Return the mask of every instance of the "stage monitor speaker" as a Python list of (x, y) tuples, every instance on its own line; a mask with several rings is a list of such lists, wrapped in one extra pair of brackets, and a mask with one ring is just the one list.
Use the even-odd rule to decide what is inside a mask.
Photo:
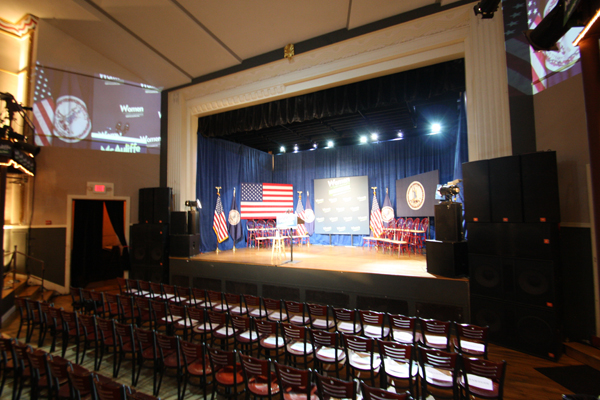
[(492, 222), (523, 222), (522, 190), (521, 187), (521, 169), (519, 156), (508, 156), (489, 160), (490, 193), (491, 215)]
[(154, 223), (154, 188), (140, 188), (139, 191), (139, 196), (138, 219), (139, 223), (144, 223), (149, 224)]
[(434, 206), (435, 222), (435, 232), (436, 240), (440, 241), (457, 242), (462, 241), (462, 203), (457, 203), (444, 202)]
[(558, 180), (556, 152), (550, 151), (521, 155), (521, 166), (523, 197), (524, 222), (539, 222), (560, 223), (560, 214)]
[(489, 160), (481, 160), (462, 164), (463, 182), (463, 190), (465, 218), (466, 222), (491, 222), (490, 188), (489, 177)]
[(471, 298), (471, 322), (476, 325), (483, 326), (489, 326), (489, 338), (490, 342), (526, 353), (554, 360), (558, 359), (562, 353), (562, 337), (557, 310), (552, 307), (537, 307), (474, 295)]
[(154, 266), (168, 266), (168, 259), (169, 255), (168, 248), (168, 225), (162, 224), (133, 224), (130, 230), (130, 252), (131, 264)]
[(200, 212), (197, 210), (190, 210), (189, 209), (187, 218), (188, 222), (188, 233), (191, 234), (199, 234), (200, 232)]
[(188, 231), (187, 212), (183, 211), (175, 211), (171, 212), (170, 235), (187, 235)]
[(437, 275), (453, 278), (468, 275), (468, 257), (467, 242), (443, 242), (436, 240), (426, 240), (426, 252), (427, 272)]
[(200, 234), (192, 235), (186, 235), (170, 235), (170, 256), (175, 257), (191, 257), (200, 253), (199, 247), (200, 243)]
[(168, 187), (158, 187), (154, 189), (154, 218), (153, 220), (155, 224), (170, 224), (170, 215), (172, 207), (172, 188)]

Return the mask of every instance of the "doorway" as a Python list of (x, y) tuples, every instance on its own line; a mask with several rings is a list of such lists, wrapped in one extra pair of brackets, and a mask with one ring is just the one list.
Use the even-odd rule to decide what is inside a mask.
[(129, 270), (129, 256), (125, 231), (126, 225), (127, 202), (123, 200), (73, 199), (71, 212), (72, 218), (71, 230), (70, 285), (76, 287), (84, 287), (89, 283), (113, 279), (123, 276), (123, 270)]

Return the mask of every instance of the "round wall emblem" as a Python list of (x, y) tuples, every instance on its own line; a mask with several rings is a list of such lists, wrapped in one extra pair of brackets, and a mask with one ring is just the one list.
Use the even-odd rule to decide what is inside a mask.
[(54, 127), (53, 134), (63, 141), (70, 143), (76, 143), (87, 137), (91, 130), (92, 124), (88, 113), (86, 104), (80, 99), (74, 96), (62, 96), (57, 99), (54, 116)]
[(394, 218), (394, 211), (392, 207), (386, 206), (382, 208), (382, 217), (383, 221), (387, 223), (391, 222)]
[(240, 221), (240, 213), (236, 210), (230, 210), (228, 217), (228, 221), (230, 224), (231, 225), (237, 225)]
[(421, 209), (424, 204), (425, 198), (425, 190), (422, 184), (417, 181), (413, 181), (408, 187), (406, 194), (406, 198), (408, 206), (413, 210), (417, 210)]
[(310, 223), (314, 222), (315, 218), (315, 215), (312, 209), (308, 209), (310, 210), (305, 210), (304, 214), (305, 218), (304, 217), (305, 223)]

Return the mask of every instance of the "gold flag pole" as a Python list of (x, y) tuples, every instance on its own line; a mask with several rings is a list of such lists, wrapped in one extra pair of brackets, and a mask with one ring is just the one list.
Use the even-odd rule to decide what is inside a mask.
[[(235, 243), (235, 239), (232, 238), (234, 243), (233, 244), (233, 252), (237, 251), (236, 250)], [(234, 186), (233, 193), (233, 198), (235, 202), (235, 196), (236, 190)], [(242, 222), (237, 222), (240, 223)]]
[[(215, 187), (217, 190), (217, 195), (220, 196), (220, 189), (223, 187)], [(217, 239), (216, 251), (217, 255), (220, 251), (218, 245), (218, 241)]]

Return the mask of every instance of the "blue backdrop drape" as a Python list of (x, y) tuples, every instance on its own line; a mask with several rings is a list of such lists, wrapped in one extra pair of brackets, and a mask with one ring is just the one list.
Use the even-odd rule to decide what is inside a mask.
[[(217, 248), (216, 236), (212, 227), (217, 196), (216, 185), (221, 187), (222, 202), (227, 216), (231, 204), (234, 186), (236, 190), (236, 199), (239, 210), (240, 183), (245, 182), (263, 183), (268, 182), (293, 184), (295, 191), (302, 191), (304, 206), (307, 190), (313, 210), (313, 179), (368, 175), (370, 185), (379, 187), (377, 194), (379, 205), (384, 202), (385, 188), (389, 188), (390, 199), (394, 208), (396, 204), (395, 181), (399, 179), (439, 169), (440, 183), (445, 183), (462, 177), (461, 163), (468, 161), (466, 119), (463, 96), (460, 97), (456, 110), (450, 113), (445, 111), (444, 130), (441, 134), (407, 138), (401, 140), (277, 155), (272, 155), (238, 144), (218, 139), (205, 138), (199, 130), (198, 137), (197, 184), (197, 198), (202, 201), (201, 220), (201, 248), (202, 252), (213, 251)], [(350, 245), (350, 235), (332, 235), (332, 245)], [(329, 244), (329, 236), (314, 234), (311, 238), (311, 244)], [(233, 248), (232, 240), (228, 239), (219, 245), (219, 249), (226, 250)], [(438, 115), (436, 106), (421, 112)], [(236, 244), (237, 248), (247, 246), (244, 238)], [(362, 244), (362, 237), (355, 236), (354, 245)], [(246, 222), (242, 221), (244, 233), (246, 233)], [(296, 193), (294, 210), (299, 199)], [(372, 191), (368, 199), (372, 203)]]

